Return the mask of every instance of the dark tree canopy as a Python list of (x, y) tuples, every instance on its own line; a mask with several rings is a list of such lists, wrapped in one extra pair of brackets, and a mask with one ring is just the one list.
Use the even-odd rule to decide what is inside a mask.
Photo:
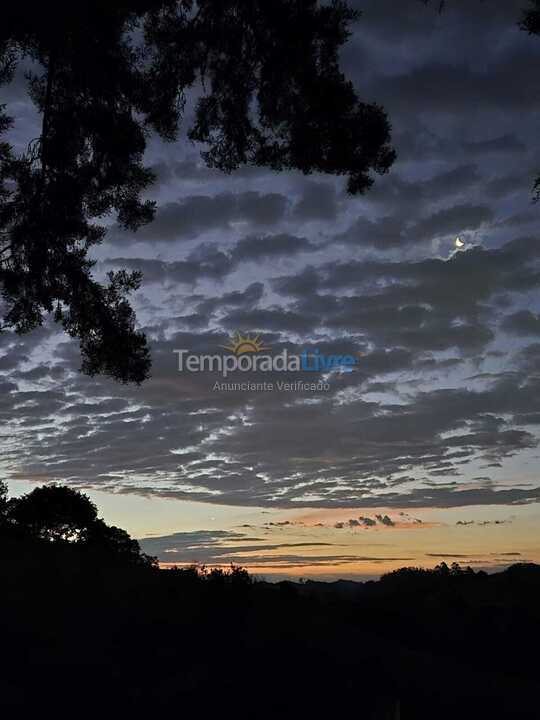
[(524, 10), (522, 24), (523, 29), (532, 34), (540, 34), (540, 0), (529, 0), (529, 7)]
[[(84, 373), (104, 373), (124, 382), (141, 382), (149, 376), (150, 358), (145, 336), (138, 330), (128, 296), (140, 283), (139, 273), (111, 273), (106, 287), (94, 280), (88, 250), (104, 239), (103, 219), (114, 218), (120, 226), (134, 231), (153, 217), (154, 204), (141, 198), (154, 176), (142, 163), (148, 133), (154, 131), (166, 140), (173, 140), (179, 131), (188, 89), (203, 87), (189, 138), (207, 144), (204, 156), (209, 165), (229, 172), (246, 163), (279, 170), (293, 168), (306, 173), (318, 171), (347, 176), (350, 193), (362, 192), (372, 184), (372, 172), (385, 173), (394, 160), (387, 117), (378, 105), (361, 102), (339, 68), (338, 54), (356, 14), (341, 0), (323, 4), (315, 0), (128, 0), (122, 2), (12, 3), (2, 14), (0, 29), (0, 84), (9, 82), (22, 58), (32, 59), (35, 72), (29, 77), (28, 90), (42, 117), (41, 133), (22, 156), (16, 156), (7, 143), (0, 144), (0, 280), (5, 308), (4, 327), (23, 333), (39, 326), (50, 312), (66, 332), (80, 341)], [(12, 121), (0, 114), (0, 137)]]
[(7, 507), (7, 488), (6, 484), (2, 481), (0, 481), (0, 526), (2, 525)]
[(50, 485), (37, 488), (22, 497), (11, 500), (8, 512), (10, 518), (19, 528), (23, 529), (32, 536), (41, 539), (54, 541), (61, 540), (78, 540), (84, 537), (91, 525), (97, 520), (97, 508), (87, 496), (77, 491), (67, 487), (54, 485)]
[(32, 491), (17, 498), (7, 499), (7, 486), (0, 480), (0, 546), (4, 541), (29, 542), (34, 549), (51, 546), (69, 548), (79, 551), (86, 556), (106, 565), (119, 565), (129, 567), (151, 567), (155, 565), (155, 559), (143, 553), (137, 540), (131, 538), (125, 530), (107, 524), (97, 516), (97, 508), (87, 495), (69, 487), (52, 484), (36, 488)]
[(124, 530), (115, 526), (109, 526), (102, 519), (97, 519), (87, 527), (82, 538), (82, 544), (91, 551), (105, 556), (123, 561), (130, 565), (145, 564), (151, 559), (149, 557), (141, 553), (140, 545), (137, 540), (131, 538), (129, 534)]
[[(540, 0), (529, 0), (529, 7), (524, 10), (521, 24), (521, 28), (530, 34), (540, 35)], [(535, 199), (540, 201), (540, 174), (535, 181), (534, 187)]]

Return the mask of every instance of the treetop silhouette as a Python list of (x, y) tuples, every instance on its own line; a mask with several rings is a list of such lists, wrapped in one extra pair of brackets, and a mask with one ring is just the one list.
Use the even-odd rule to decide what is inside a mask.
[(78, 540), (82, 538), (87, 529), (97, 519), (97, 508), (86, 495), (68, 487), (49, 485), (35, 488), (32, 492), (10, 501), (8, 513), (10, 519), (20, 527), (25, 529), (31, 536), (49, 541), (62, 540)]
[(142, 553), (138, 542), (130, 537), (126, 531), (117, 527), (108, 525), (98, 516), (96, 506), (87, 495), (69, 487), (54, 484), (38, 487), (28, 493), (16, 498), (7, 499), (7, 489), (5, 484), (0, 481), (0, 542), (6, 538), (10, 538), (39, 544), (50, 543), (75, 546), (90, 553), (94, 557), (128, 566), (151, 566), (155, 564), (154, 558)]
[[(394, 160), (388, 120), (379, 105), (362, 102), (339, 68), (338, 53), (357, 14), (339, 0), (324, 5), (316, 0), (198, 0), (126, 0), (120, 3), (95, 2), (30, 4), (16, 2), (3, 12), (0, 34), (0, 84), (9, 82), (22, 59), (31, 59), (34, 70), (28, 74), (28, 92), (41, 116), (41, 133), (21, 156), (6, 142), (0, 143), (0, 283), (6, 310), (2, 326), (23, 334), (40, 325), (50, 313), (69, 335), (79, 339), (84, 373), (105, 374), (123, 382), (141, 382), (149, 376), (151, 362), (146, 337), (137, 328), (128, 295), (140, 285), (140, 273), (112, 272), (106, 286), (93, 279), (89, 250), (105, 238), (104, 218), (115, 218), (119, 226), (133, 231), (153, 219), (155, 204), (141, 197), (155, 178), (142, 161), (149, 132), (154, 131), (167, 142), (177, 138), (189, 89), (202, 87), (189, 137), (206, 145), (204, 157), (208, 165), (229, 172), (243, 164), (347, 176), (349, 193), (363, 192), (373, 183), (372, 173), (385, 173)], [(1, 111), (0, 137), (13, 121)]]

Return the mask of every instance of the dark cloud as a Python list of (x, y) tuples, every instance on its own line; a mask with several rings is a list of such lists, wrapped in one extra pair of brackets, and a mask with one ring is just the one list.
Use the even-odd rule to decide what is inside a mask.
[(235, 170), (229, 175), (224, 175), (220, 170), (207, 166), (200, 156), (191, 153), (184, 147), (180, 147), (183, 157), (178, 159), (165, 158), (153, 163), (151, 168), (158, 177), (159, 184), (167, 186), (174, 185), (179, 181), (183, 183), (187, 182), (205, 185), (212, 183), (224, 182), (224, 178), (231, 179), (246, 178), (251, 180), (268, 175), (268, 169), (250, 166), (241, 167)]
[(472, 155), (483, 155), (489, 153), (504, 153), (525, 152), (527, 146), (522, 142), (513, 134), (508, 133), (503, 135), (485, 140), (466, 142), (463, 145), (465, 152)]
[[(216, 530), (201, 530), (189, 532), (178, 532), (171, 535), (143, 538), (139, 541), (144, 552), (157, 557), (161, 562), (170, 563), (187, 564), (191, 563), (217, 565), (227, 565), (234, 563), (252, 564), (274, 562), (293, 564), (297, 561), (308, 564), (311, 556), (291, 556), (283, 553), (274, 554), (278, 551), (306, 548), (336, 547), (331, 543), (322, 542), (266, 543), (258, 538), (252, 538), (232, 531)], [(318, 556), (313, 558), (316, 563), (322, 563), (341, 557), (334, 555)], [(343, 556), (345, 561), (351, 561), (350, 556)], [(254, 552), (260, 552), (262, 555), (254, 556)], [(274, 555), (266, 555), (271, 550)], [(245, 544), (255, 542), (258, 544)]]
[(306, 182), (301, 197), (295, 205), (293, 209), (293, 214), (296, 219), (301, 221), (320, 220), (330, 221), (335, 219), (337, 215), (337, 204), (335, 186), (329, 183)]
[(202, 278), (220, 279), (231, 273), (235, 266), (235, 262), (229, 254), (223, 252), (213, 245), (202, 245), (190, 254), (186, 260), (176, 261), (166, 261), (150, 259), (116, 257), (106, 261), (106, 266), (121, 267), (142, 272), (144, 282), (193, 284)]
[(260, 331), (281, 332), (290, 332), (303, 334), (308, 333), (318, 324), (317, 318), (276, 308), (268, 308), (270, 309), (247, 310), (239, 310), (228, 313), (221, 321), (221, 325), (230, 330), (234, 330), (240, 328), (247, 328)]
[(232, 255), (238, 262), (245, 261), (250, 261), (281, 256), (291, 256), (296, 255), (302, 252), (307, 252), (317, 249), (315, 245), (305, 238), (284, 234), (268, 236), (259, 237), (255, 236), (247, 237), (237, 242), (233, 250)]
[(528, 336), (540, 336), (540, 315), (527, 310), (522, 310), (505, 317), (501, 325), (502, 329), (514, 335)]
[(426, 553), (426, 557), (445, 559), (463, 559), (474, 558), (478, 556), (474, 554), (452, 553)]
[(205, 316), (216, 311), (218, 309), (222, 309), (230, 307), (251, 308), (257, 305), (264, 295), (264, 284), (260, 282), (253, 282), (244, 291), (236, 290), (225, 294), (219, 297), (209, 298), (200, 301), (197, 306), (197, 312)]
[(538, 108), (540, 101), (534, 76), (530, 71), (529, 63), (540, 54), (540, 50), (535, 53), (517, 47), (514, 51), (496, 59), (489, 67), (471, 66), (457, 60), (447, 63), (435, 61), (428, 65), (415, 67), (407, 72), (377, 78), (378, 86), (369, 88), (379, 100), (396, 112), (405, 112), (412, 107), (422, 107), (423, 112), (436, 113), (469, 113), (473, 97), (484, 111), (499, 111), (502, 106), (508, 110), (529, 112), (534, 108)]
[(239, 194), (223, 193), (213, 196), (200, 195), (187, 197), (177, 202), (169, 202), (159, 207), (154, 220), (151, 224), (143, 227), (136, 234), (120, 231), (113, 233), (112, 240), (116, 243), (129, 244), (135, 241), (172, 242), (194, 238), (205, 232), (215, 230), (228, 230), (233, 222), (243, 221), (255, 227), (274, 225), (284, 218), (288, 208), (288, 201), (283, 195), (276, 193), (263, 194), (253, 191), (247, 191)]
[(409, 234), (421, 241), (437, 236), (449, 234), (458, 235), (464, 231), (476, 229), (493, 218), (493, 212), (489, 207), (464, 204), (440, 210), (427, 217), (421, 219), (409, 230)]
[[(418, 350), (440, 351), (456, 347), (472, 352), (486, 346), (494, 337), (493, 330), (485, 321), (489, 315), (486, 303), (503, 292), (525, 292), (538, 286), (540, 281), (539, 253), (537, 243), (532, 239), (520, 239), (493, 250), (475, 246), (466, 252), (456, 253), (448, 259), (427, 259), (410, 263), (366, 261), (338, 262), (304, 270), (298, 277), (281, 277), (273, 281), (273, 289), (281, 294), (298, 297), (294, 308), (299, 312), (318, 311), (320, 324), (337, 329), (360, 332), (383, 346), (393, 345)], [(354, 290), (354, 295), (337, 296), (349, 290)]]

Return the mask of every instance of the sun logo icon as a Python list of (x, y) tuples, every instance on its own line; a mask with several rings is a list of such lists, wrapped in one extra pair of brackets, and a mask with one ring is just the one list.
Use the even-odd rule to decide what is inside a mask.
[(266, 350), (270, 350), (270, 348), (265, 346), (264, 345), (259, 335), (251, 336), (249, 334), (243, 335), (239, 332), (236, 332), (232, 337), (228, 345), (222, 345), (220, 346), (232, 352), (238, 356), (239, 355), (247, 353), (257, 353)]

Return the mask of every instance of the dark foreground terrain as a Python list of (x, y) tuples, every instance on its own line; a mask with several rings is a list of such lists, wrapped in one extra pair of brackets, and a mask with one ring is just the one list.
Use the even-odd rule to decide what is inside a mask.
[(88, 497), (67, 487), (44, 486), (18, 498), (8, 499), (6, 486), (0, 482), (0, 718), (70, 717), (231, 718), (302, 718), (357, 717), (372, 720), (407, 720), (471, 718), (540, 719), (540, 687), (538, 664), (540, 641), (540, 565), (520, 564), (493, 575), (443, 564), (432, 570), (405, 568), (368, 583), (257, 583), (242, 569), (204, 571), (196, 568), (160, 570), (125, 531), (105, 523)]
[(517, 565), (493, 576), (441, 567), (435, 572), (402, 570), (369, 584), (336, 583), (331, 585), (253, 582), (243, 571), (202, 575), (193, 570), (161, 570), (110, 563), (75, 545), (22, 541), (2, 542), (0, 632), (2, 653), (0, 717), (38, 717), (48, 708), (77, 717), (100, 716), (297, 718), (350, 716), (365, 718), (539, 718), (540, 566)]

